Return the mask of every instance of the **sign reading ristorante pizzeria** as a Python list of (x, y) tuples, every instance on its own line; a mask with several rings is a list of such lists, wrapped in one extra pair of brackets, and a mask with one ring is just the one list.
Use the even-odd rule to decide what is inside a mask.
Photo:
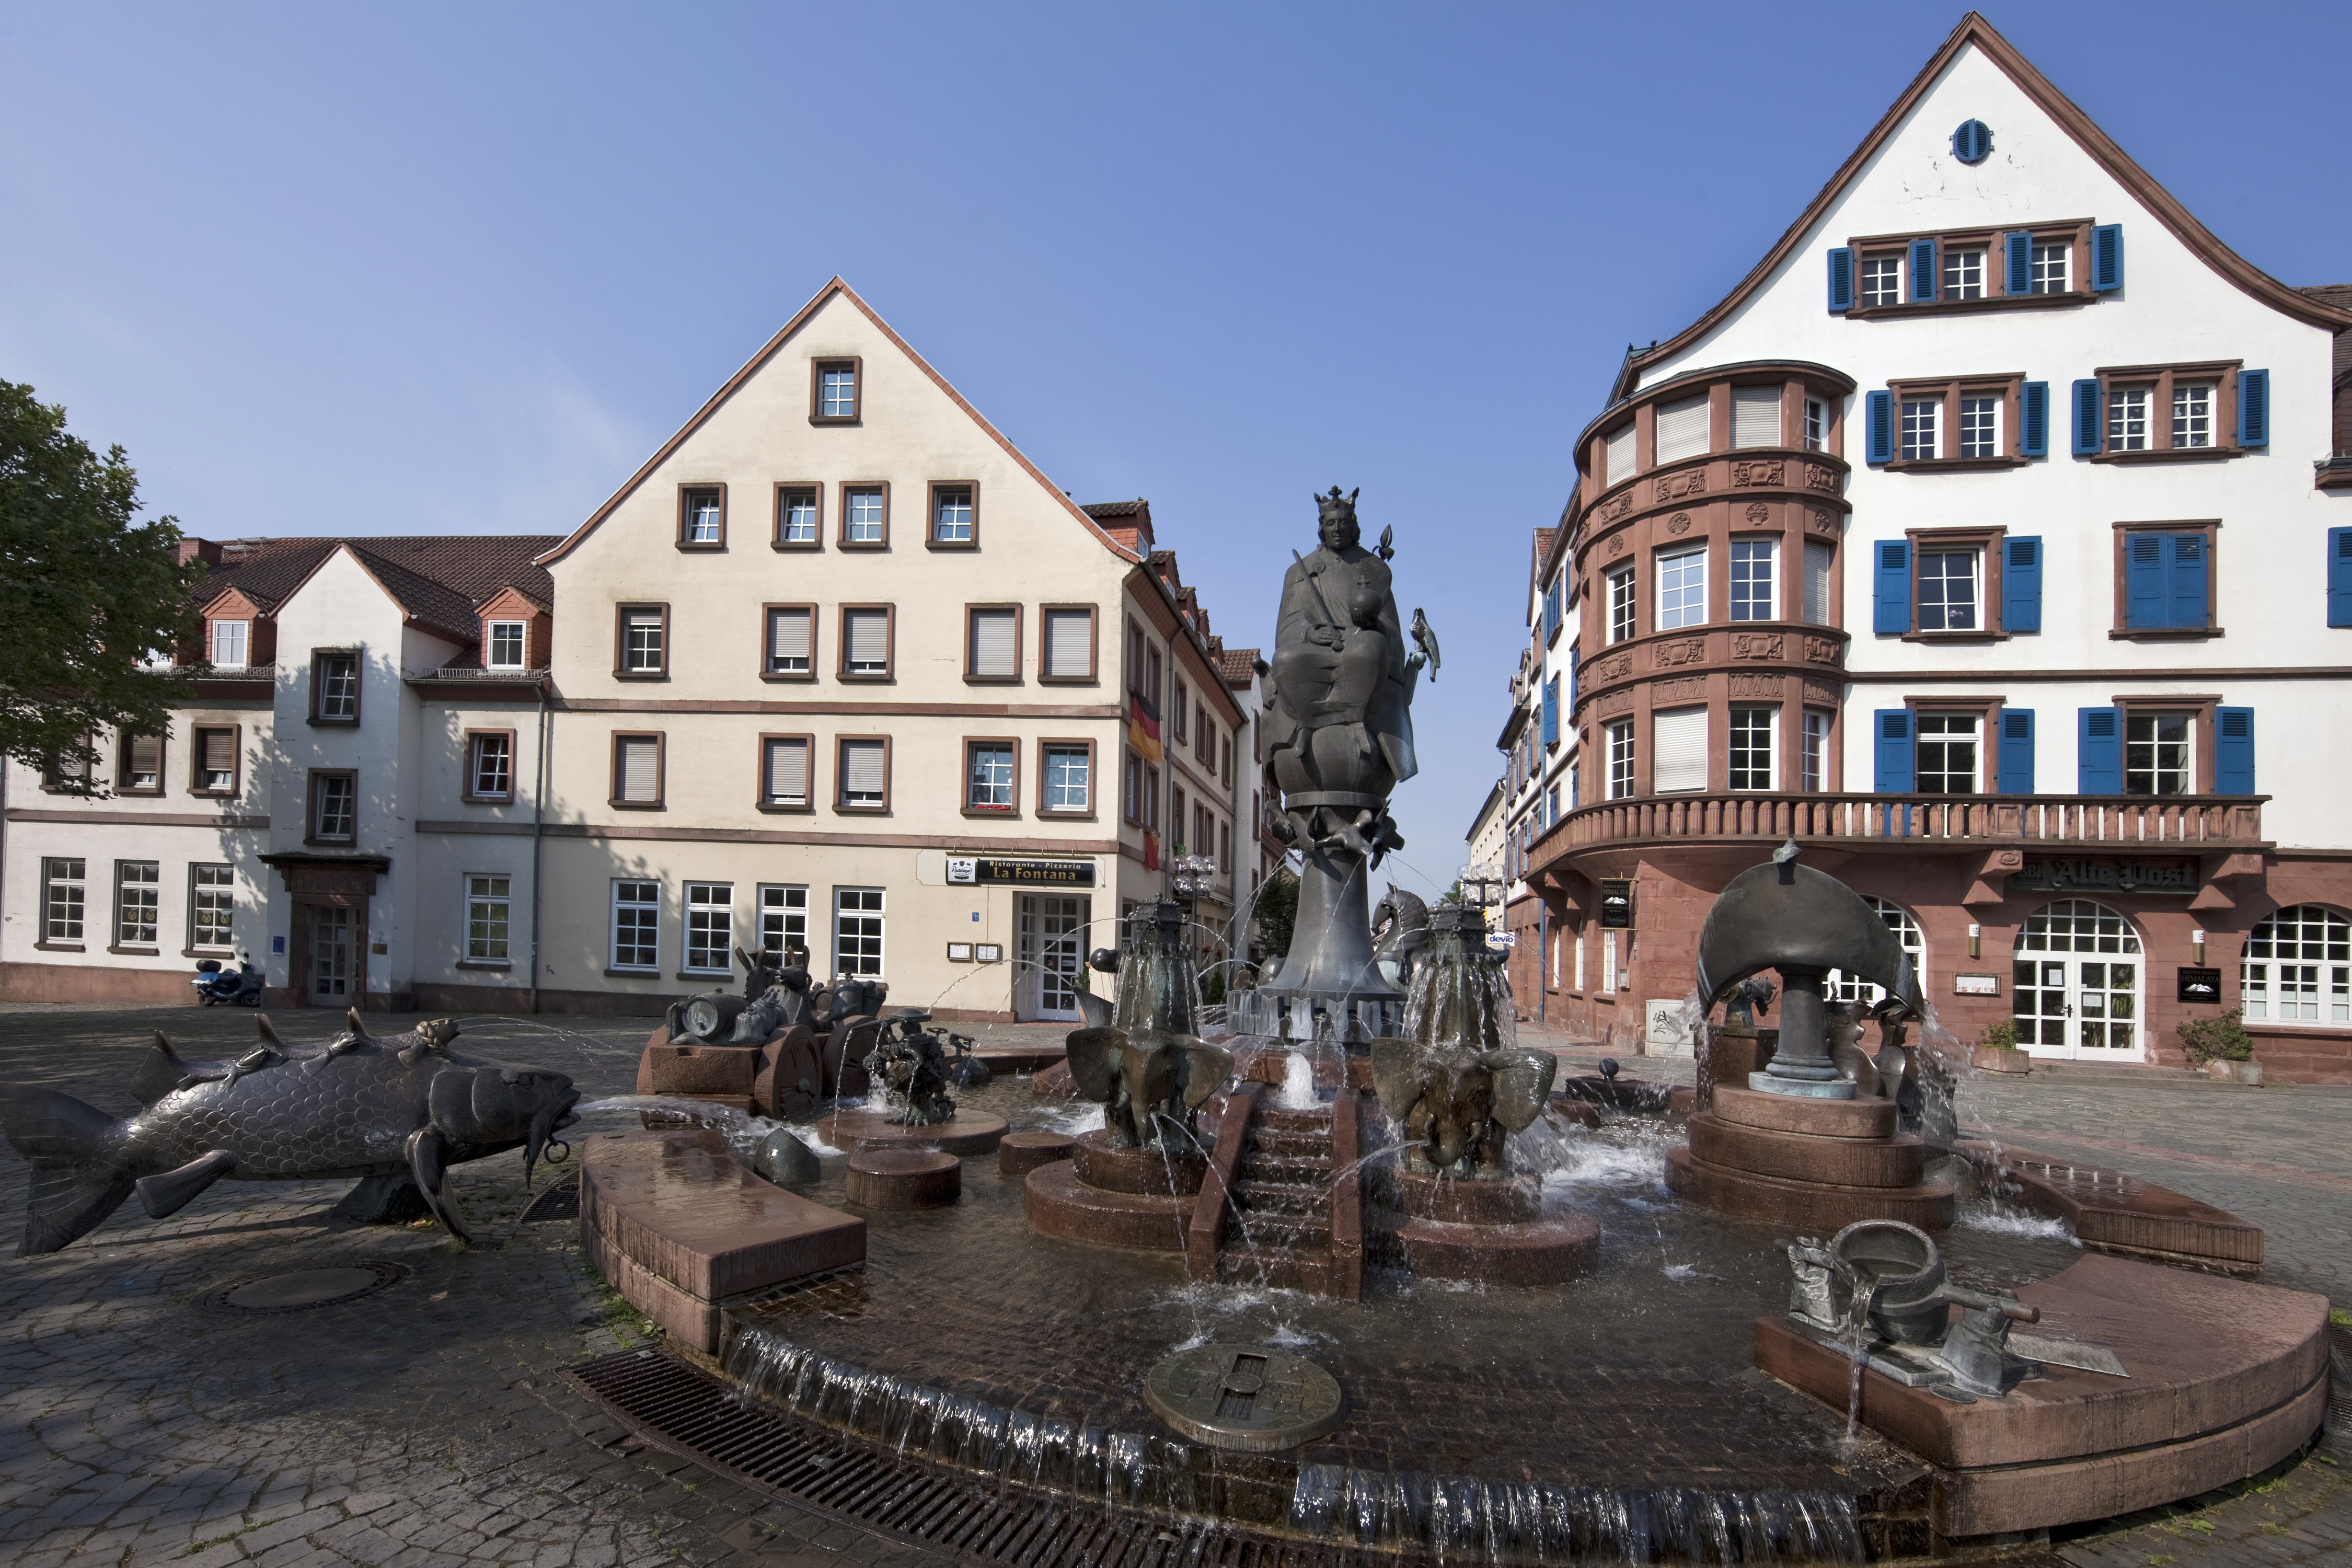
[(2007, 878), (2009, 892), (2064, 892), (2084, 890), (2164, 895), (2192, 895), (2200, 889), (2198, 863), (2189, 860), (2147, 860), (2096, 858), (2029, 857), (2022, 869)]
[(1096, 868), (1092, 860), (1038, 860), (949, 856), (946, 861), (946, 880), (951, 884), (1003, 884), (1092, 888), (1096, 883)]

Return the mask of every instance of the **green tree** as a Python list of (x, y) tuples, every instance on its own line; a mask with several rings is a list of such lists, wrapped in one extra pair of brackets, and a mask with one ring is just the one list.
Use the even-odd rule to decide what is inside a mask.
[(1298, 878), (1286, 866), (1276, 868), (1263, 888), (1255, 906), (1255, 921), (1262, 944), (1269, 958), (1287, 955), (1292, 938), (1299, 895)]
[(78, 794), (104, 793), (95, 764), (95, 738), (103, 730), (164, 735), (186, 673), (146, 667), (147, 659), (174, 651), (196, 631), (192, 589), (204, 572), (200, 562), (178, 563), (180, 531), (169, 516), (137, 524), (137, 478), (118, 444), (101, 460), (86, 442), (67, 433), (64, 407), (39, 404), (31, 386), (0, 382), (0, 752), (32, 767), (67, 762), (60, 785)]
[(1461, 905), (1466, 902), (1462, 881), (1458, 878), (1437, 901), (1439, 906)]

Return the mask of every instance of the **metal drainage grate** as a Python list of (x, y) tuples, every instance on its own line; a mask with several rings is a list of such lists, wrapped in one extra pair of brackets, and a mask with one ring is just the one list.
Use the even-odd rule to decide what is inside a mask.
[(667, 1354), (644, 1349), (598, 1359), (568, 1373), (600, 1405), (639, 1435), (752, 1488), (839, 1521), (976, 1563), (1038, 1568), (1336, 1568), (1368, 1562), (1366, 1555), (1253, 1535), (1225, 1528), (1169, 1521), (1080, 1506), (909, 1463), (827, 1431), (807, 1427), (763, 1405), (737, 1402), (729, 1384)]
[(579, 1171), (575, 1168), (561, 1176), (530, 1198), (515, 1221), (515, 1226), (545, 1222), (576, 1220), (579, 1215)]
[(264, 1317), (307, 1311), (357, 1300), (383, 1290), (408, 1275), (404, 1265), (380, 1259), (239, 1279), (216, 1286), (195, 1299), (196, 1309), (212, 1314), (236, 1317)]

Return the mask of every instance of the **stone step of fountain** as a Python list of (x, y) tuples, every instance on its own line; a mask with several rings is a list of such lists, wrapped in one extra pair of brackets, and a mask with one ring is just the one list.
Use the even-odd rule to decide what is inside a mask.
[(1328, 1129), (1318, 1133), (1282, 1131), (1253, 1127), (1245, 1158), (1271, 1157), (1297, 1162), (1328, 1161), (1329, 1146)]
[(1303, 1134), (1328, 1141), (1333, 1115), (1329, 1107), (1298, 1108), (1268, 1105), (1259, 1107), (1257, 1130), (1260, 1133)]
[(1314, 1159), (1278, 1158), (1254, 1155), (1244, 1158), (1238, 1173), (1238, 1179), (1314, 1187), (1328, 1191), (1331, 1173), (1328, 1158)]
[(1328, 1203), (1328, 1194), (1320, 1185), (1260, 1181), (1245, 1175), (1234, 1185), (1233, 1196), (1239, 1208), (1254, 1215), (1262, 1213), (1320, 1219)]
[(1247, 1245), (1242, 1250), (1255, 1249), (1261, 1255), (1283, 1252), (1328, 1254), (1330, 1237), (1328, 1215), (1299, 1215), (1271, 1213), (1252, 1213), (1246, 1223)]

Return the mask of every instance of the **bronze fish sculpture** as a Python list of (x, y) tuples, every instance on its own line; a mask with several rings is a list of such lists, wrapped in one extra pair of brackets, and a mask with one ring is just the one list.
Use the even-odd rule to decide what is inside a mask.
[(260, 1019), (261, 1046), (229, 1063), (191, 1064), (161, 1034), (129, 1085), (143, 1110), (121, 1121), (63, 1092), (24, 1085), (0, 1085), (0, 1131), (33, 1168), (20, 1257), (57, 1251), (95, 1228), (134, 1191), (153, 1219), (174, 1214), (218, 1180), (411, 1179), (440, 1222), (461, 1241), (470, 1236), (447, 1187), (448, 1167), (521, 1146), (527, 1180), (541, 1155), (569, 1152), (552, 1134), (574, 1122), (578, 1092), (563, 1073), (469, 1060), (448, 1051), (460, 1030), (446, 1019), (425, 1022), (404, 1036), (371, 1037), (354, 1009), (341, 1032), (320, 1047), (289, 1047)]

